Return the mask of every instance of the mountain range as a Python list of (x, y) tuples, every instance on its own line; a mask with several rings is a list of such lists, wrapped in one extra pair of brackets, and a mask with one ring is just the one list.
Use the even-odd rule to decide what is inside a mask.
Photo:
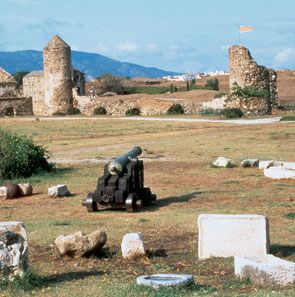
[[(136, 64), (118, 61), (96, 53), (89, 53), (78, 51), (72, 51), (72, 64), (75, 69), (78, 69), (83, 72), (88, 79), (97, 77), (103, 74), (110, 73), (116, 76), (127, 77), (145, 77), (154, 78), (172, 75), (177, 75), (178, 73), (151, 67), (146, 67)], [(33, 50), (23, 50), (21, 51), (0, 51), (0, 67), (12, 74), (25, 71), (41, 70), (43, 69), (42, 52)]]

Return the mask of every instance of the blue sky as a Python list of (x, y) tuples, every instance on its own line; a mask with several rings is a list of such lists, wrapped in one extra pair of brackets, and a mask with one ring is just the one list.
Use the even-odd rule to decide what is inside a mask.
[(241, 34), (241, 44), (247, 46), (259, 63), (269, 67), (295, 69), (295, 0), (201, 0), (51, 0), (0, 0), (0, 50), (42, 49), (47, 43), (51, 36), (58, 34), (75, 50), (98, 53), (122, 61), (126, 61), (148, 66), (152, 66), (168, 70), (192, 72), (222, 69), (226, 70), (228, 62), (227, 49), (229, 45), (238, 43), (238, 25), (249, 25), (256, 26), (256, 31)]

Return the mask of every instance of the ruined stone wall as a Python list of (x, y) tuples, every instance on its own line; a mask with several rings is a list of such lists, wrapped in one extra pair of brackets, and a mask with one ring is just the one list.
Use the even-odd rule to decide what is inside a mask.
[(0, 116), (28, 116), (33, 114), (32, 99), (30, 98), (1, 98), (0, 101)]
[(77, 92), (80, 96), (82, 96), (86, 95), (85, 86), (85, 80), (84, 75), (81, 71), (74, 69), (72, 75), (72, 84), (73, 88), (76, 88)]
[(123, 116), (127, 110), (136, 107), (141, 110), (141, 115), (155, 115), (166, 114), (167, 110), (174, 104), (181, 104), (187, 114), (193, 114), (198, 113), (202, 111), (202, 104), (198, 102), (191, 100), (176, 100), (146, 99), (136, 98), (136, 96), (132, 99), (124, 100), (123, 96), (118, 98), (109, 97), (89, 96), (78, 96), (74, 91), (74, 107), (79, 108), (82, 114), (93, 115), (93, 112), (96, 107), (105, 107), (108, 115), (112, 115)]
[(0, 68), (0, 97), (13, 97), (17, 96), (17, 83), (13, 76), (4, 70), (5, 69)]
[(245, 98), (231, 97), (231, 99), (226, 100), (226, 108), (240, 108), (246, 116), (247, 115), (264, 115), (269, 113), (269, 106), (267, 102), (262, 98), (253, 97)]
[(45, 97), (44, 82), (44, 77), (42, 76), (25, 76), (23, 79), (23, 96), (32, 98), (33, 110), (34, 115), (44, 115), (46, 114), (46, 110), (44, 101)]
[(72, 75), (71, 58), (71, 50), (69, 46), (56, 35), (43, 50), (44, 75), (45, 95), (45, 99), (46, 115), (51, 115), (57, 112), (66, 112), (71, 105), (73, 100), (72, 95), (72, 80), (71, 73)]
[[(256, 62), (252, 57), (248, 49), (241, 46), (235, 45), (229, 48), (229, 63), (230, 73), (229, 78), (230, 90), (232, 91), (235, 84), (242, 88), (247, 87), (255, 87), (256, 91), (267, 90), (271, 96), (269, 101), (262, 99), (259, 102), (259, 98), (255, 98), (255, 102), (250, 103), (252, 107), (256, 102), (258, 105), (256, 109), (259, 110), (267, 110), (267, 113), (271, 112), (271, 109), (277, 105), (278, 98), (277, 85), (277, 75), (275, 71), (271, 69), (267, 69), (266, 67), (259, 65)], [(231, 100), (238, 100), (237, 104), (231, 103), (234, 105), (240, 105), (241, 98), (232, 97)], [(249, 103), (241, 104), (246, 107)], [(250, 98), (247, 98), (248, 102)], [(262, 105), (265, 105), (262, 109)]]
[(15, 97), (17, 94), (17, 83), (15, 82), (0, 82), (0, 97)]

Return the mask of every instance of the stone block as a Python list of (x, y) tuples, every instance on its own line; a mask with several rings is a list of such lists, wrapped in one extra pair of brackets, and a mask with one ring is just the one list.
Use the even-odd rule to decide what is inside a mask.
[(33, 188), (32, 185), (31, 185), (28, 183), (21, 183), (23, 184), (18, 184), (18, 186), (20, 190), (20, 194), (23, 196), (31, 196), (33, 192)]
[(274, 163), (276, 162), (273, 160), (268, 160), (266, 161), (260, 161), (259, 164), (259, 169), (265, 169), (276, 165)]
[(7, 189), (7, 195), (6, 199), (18, 198), (22, 196), (21, 193), (21, 191), (18, 185), (16, 184), (11, 183), (7, 183), (4, 185)]
[(97, 230), (92, 233), (88, 235), (83, 234), (81, 231), (67, 235), (62, 235), (58, 236), (55, 240), (55, 244), (62, 255), (77, 256), (81, 257), (90, 255), (95, 253), (101, 250), (107, 241), (107, 233), (103, 230)]
[(271, 168), (264, 169), (264, 176), (272, 179), (295, 179), (295, 169), (287, 169), (286, 167), (282, 166), (277, 166), (275, 167), (269, 167)]
[(244, 159), (243, 161), (242, 159), (241, 166), (244, 167), (258, 167), (259, 165), (259, 160), (257, 159)]
[(134, 258), (145, 255), (144, 244), (144, 242), (143, 237), (141, 233), (129, 233), (125, 235), (124, 236), (121, 244), (122, 254), (124, 258)]
[(21, 222), (15, 222), (0, 222), (0, 279), (13, 279), (17, 276), (22, 276), (24, 272), (28, 267), (28, 241), (27, 234), (26, 230), (24, 226)]
[(268, 254), (268, 255), (253, 257), (235, 257), (234, 261), (235, 269), (235, 274), (241, 278), (249, 278), (253, 283), (261, 285), (279, 285), (283, 286), (293, 284), (295, 284), (295, 263), (280, 259), (272, 255)]
[(218, 157), (216, 161), (213, 162), (213, 166), (218, 167), (223, 167), (230, 168), (235, 166), (234, 162), (230, 159), (228, 159), (224, 157)]
[(62, 184), (58, 185), (48, 188), (48, 196), (51, 197), (62, 197), (69, 196), (70, 194), (69, 189), (68, 191), (67, 185), (63, 185)]
[(0, 188), (0, 199), (7, 199), (8, 195), (8, 188), (4, 186), (3, 186), (1, 187)]
[(204, 259), (212, 257), (250, 256), (266, 255), (269, 248), (269, 236), (268, 223), (266, 217), (259, 215), (233, 215), (211, 214), (201, 214), (198, 218), (198, 255), (200, 259)]

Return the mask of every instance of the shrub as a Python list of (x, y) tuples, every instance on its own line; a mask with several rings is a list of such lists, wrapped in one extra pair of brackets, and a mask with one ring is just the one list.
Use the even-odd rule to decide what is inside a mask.
[(48, 162), (49, 155), (47, 151), (42, 147), (34, 144), (31, 139), (25, 136), (20, 136), (4, 130), (0, 129), (0, 178), (5, 179), (9, 179), (17, 177), (28, 177), (40, 171), (51, 171), (54, 166)]
[(207, 116), (212, 115), (219, 115), (221, 114), (221, 110), (217, 109), (208, 108), (201, 112), (201, 115)]
[(167, 111), (167, 114), (183, 114), (185, 113), (184, 109), (181, 104), (173, 104), (172, 107), (171, 105)]
[(220, 93), (216, 93), (214, 96), (214, 99), (223, 97), (229, 95), (227, 93), (223, 92), (218, 92)]
[(140, 109), (135, 107), (135, 108), (128, 109), (125, 114), (127, 115), (125, 116), (133, 116), (140, 115), (141, 112)]
[(226, 108), (221, 111), (221, 115), (222, 115), (227, 118), (239, 118), (243, 116), (244, 115), (241, 109), (239, 108)]
[(105, 107), (101, 106), (97, 107), (96, 107), (93, 112), (94, 115), (106, 115), (107, 113), (107, 111)]
[(79, 109), (75, 107), (69, 107), (67, 111), (67, 114), (70, 115), (74, 115), (81, 114), (81, 113), (80, 109)]
[(247, 86), (243, 88), (242, 88), (236, 83), (235, 83), (232, 89), (232, 95), (235, 95), (239, 97), (244, 98), (254, 97), (263, 98), (268, 100), (270, 99), (270, 95), (269, 91), (265, 89), (261, 90), (258, 90), (256, 87), (252, 86)]
[(289, 219), (295, 219), (295, 212), (292, 212), (285, 214), (285, 217)]
[(295, 115), (286, 115), (288, 116), (284, 116), (279, 120), (282, 121), (295, 121)]
[(207, 80), (206, 85), (205, 84), (206, 89), (213, 90), (214, 90), (218, 91), (219, 89), (219, 81), (215, 76), (214, 78)]

